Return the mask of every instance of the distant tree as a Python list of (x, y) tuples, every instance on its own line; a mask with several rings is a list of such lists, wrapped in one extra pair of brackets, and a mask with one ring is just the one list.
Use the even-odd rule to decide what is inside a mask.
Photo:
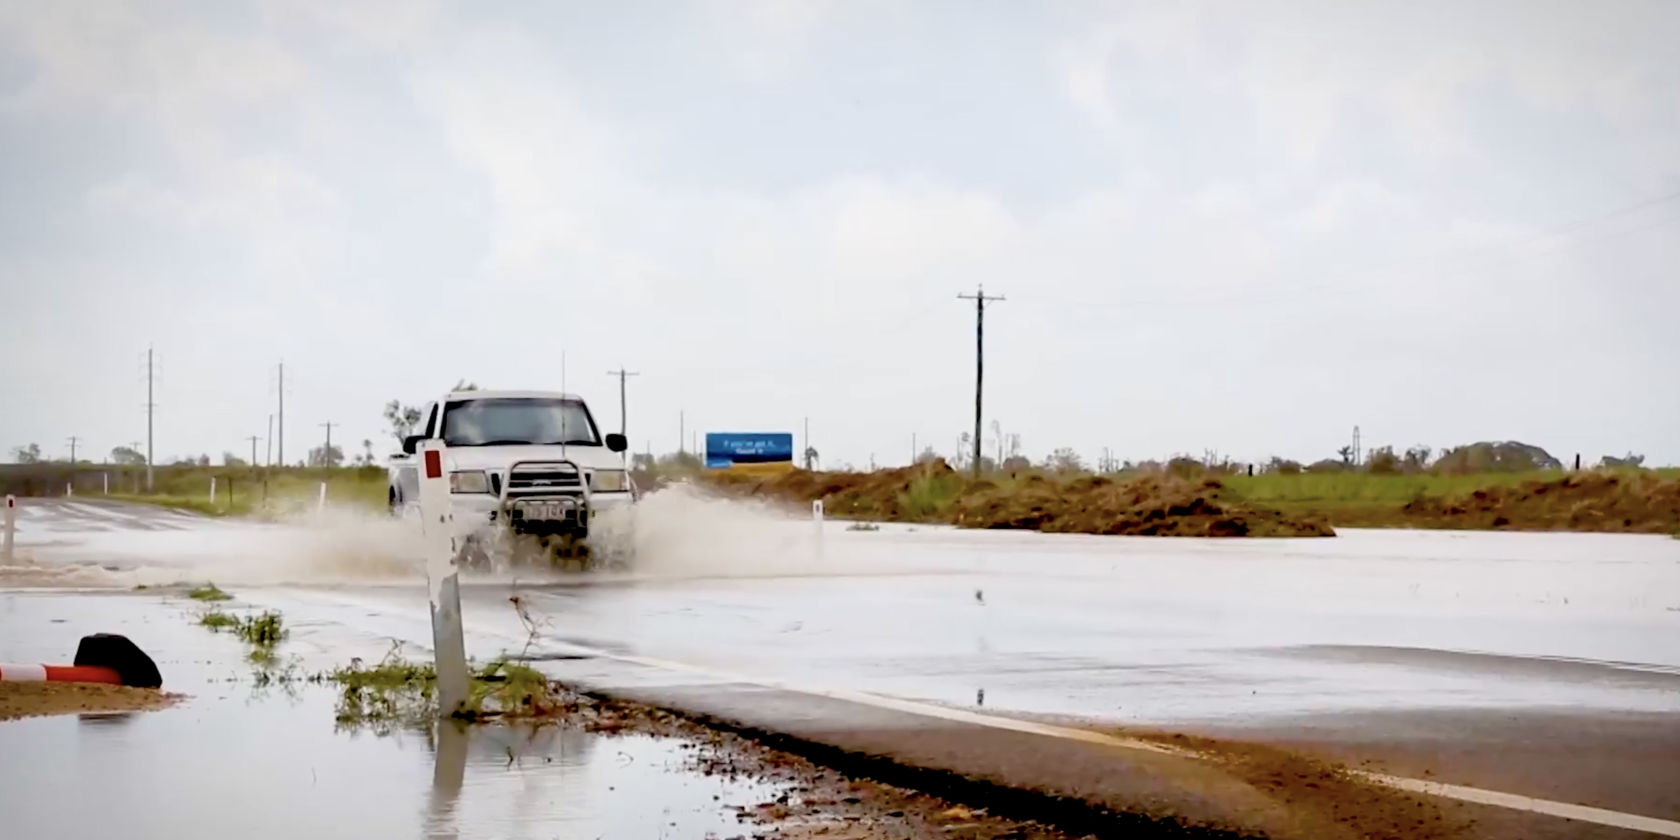
[(1002, 471), (1013, 474), (1030, 470), (1032, 467), (1030, 460), (1019, 454), (1008, 456), (1001, 465)]
[(1298, 461), (1283, 459), (1275, 456), (1264, 466), (1264, 471), (1272, 473), (1287, 475), (1296, 475), (1301, 473), (1303, 468)]
[(414, 429), (422, 422), (422, 413), (420, 408), (416, 406), (405, 406), (395, 399), (385, 405), (383, 417), (391, 427), (393, 435), (399, 443), (414, 433)]
[(939, 460), (941, 456), (930, 446), (926, 446), (922, 450), (916, 457), (916, 463), (930, 463)]
[(375, 463), (375, 457), (373, 451), (373, 442), (369, 439), (363, 439), (362, 444), (364, 451), (362, 461), (363, 465), (371, 465)]
[(143, 465), (147, 462), (144, 454), (129, 446), (116, 446), (110, 452), (110, 459), (113, 464), (128, 466)]
[(1165, 472), (1183, 478), (1192, 478), (1201, 475), (1206, 468), (1200, 460), (1187, 456), (1175, 456), (1169, 460), (1165, 466)]
[(1637, 454), (1630, 452), (1624, 457), (1602, 456), (1599, 467), (1608, 468), (1641, 468), (1646, 458), (1643, 454)]
[(1400, 458), (1395, 455), (1392, 446), (1383, 446), (1371, 450), (1366, 461), (1366, 469), (1373, 474), (1397, 474), (1400, 470)]
[(1563, 464), (1542, 448), (1516, 441), (1484, 441), (1446, 449), (1433, 467), (1445, 473), (1460, 474), (1484, 472), (1521, 472), (1539, 470), (1560, 469)]
[(1432, 449), (1428, 446), (1420, 444), (1407, 449), (1404, 454), (1401, 467), (1407, 472), (1421, 472), (1429, 468)]
[(454, 392), (462, 392), (479, 390), (479, 386), (475, 383), (470, 382), (464, 379), (459, 379), (451, 390)]
[(1346, 471), (1351, 467), (1349, 461), (1326, 458), (1308, 465), (1305, 469), (1307, 473), (1334, 473)]
[(40, 446), (34, 443), (30, 443), (25, 446), (15, 447), (12, 451), (14, 462), (21, 464), (34, 464), (41, 463), (43, 459)]
[(1349, 466), (1353, 465), (1353, 460), (1356, 453), (1351, 445), (1346, 445), (1335, 451), (1341, 460), (1342, 464)]
[(341, 448), (335, 445), (328, 449), (324, 446), (311, 448), (308, 453), (307, 465), (315, 467), (335, 467), (341, 465), (344, 461), (344, 456)]
[(225, 451), (222, 457), (222, 462), (225, 467), (244, 467), (249, 465), (246, 461), (233, 453)]
[(1061, 475), (1074, 475), (1085, 471), (1085, 465), (1079, 454), (1073, 449), (1066, 447), (1060, 447), (1053, 451), (1046, 459), (1044, 463), (1044, 468), (1049, 471)]

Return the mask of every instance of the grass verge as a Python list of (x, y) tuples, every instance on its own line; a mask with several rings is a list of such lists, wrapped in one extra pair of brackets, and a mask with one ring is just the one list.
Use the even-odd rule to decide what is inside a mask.
[(231, 600), (232, 596), (211, 583), (206, 584), (192, 589), (187, 593), (187, 597), (191, 599), (206, 602), (217, 602)]

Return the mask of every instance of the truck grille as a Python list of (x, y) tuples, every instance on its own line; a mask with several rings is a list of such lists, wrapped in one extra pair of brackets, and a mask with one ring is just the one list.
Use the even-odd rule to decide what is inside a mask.
[(506, 482), (505, 497), (511, 499), (525, 497), (581, 493), (583, 488), (582, 474), (570, 464), (545, 464), (516, 465), (509, 473)]

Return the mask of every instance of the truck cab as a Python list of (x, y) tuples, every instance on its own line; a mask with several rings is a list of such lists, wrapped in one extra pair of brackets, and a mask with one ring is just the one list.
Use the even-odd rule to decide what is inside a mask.
[(620, 433), (602, 434), (585, 400), (559, 391), (454, 391), (424, 406), (420, 429), (403, 440), (403, 454), (394, 457), (389, 472), (389, 502), (398, 515), (418, 509), (419, 471), (415, 454), (422, 441), (437, 440), (446, 445), (445, 464), (457, 540), (470, 566), (487, 562), (496, 545), (533, 543), (569, 556), (587, 555), (586, 542), (597, 519), (614, 509), (633, 504), (638, 496), (622, 457), (628, 443)]

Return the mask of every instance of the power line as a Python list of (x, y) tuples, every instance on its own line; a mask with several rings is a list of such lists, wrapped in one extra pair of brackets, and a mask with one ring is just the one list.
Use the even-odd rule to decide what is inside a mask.
[(981, 473), (983, 420), (983, 391), (984, 353), (983, 324), (985, 304), (989, 301), (1002, 301), (1006, 299), (1001, 296), (988, 296), (984, 293), (983, 285), (977, 285), (977, 291), (974, 295), (958, 294), (958, 299), (974, 301), (976, 306), (976, 351), (975, 419), (973, 445), (973, 473), (977, 479)]
[(154, 482), (153, 478), (154, 446), (153, 436), (154, 426), (154, 412), (156, 405), (154, 401), (154, 353), (153, 348), (149, 346), (147, 352), (147, 398), (146, 407), (147, 411), (146, 468), (146, 489), (148, 493), (153, 491)]
[(331, 437), (332, 428), (336, 425), (341, 425), (328, 421), (321, 424), (326, 430), (325, 442), (325, 446), (322, 452), (322, 464), (325, 466), (333, 466), (332, 454)]
[(285, 462), (284, 455), (284, 365), (283, 361), (278, 364), (277, 392), (278, 396), (278, 433), (276, 449), (277, 459), (283, 466)]

